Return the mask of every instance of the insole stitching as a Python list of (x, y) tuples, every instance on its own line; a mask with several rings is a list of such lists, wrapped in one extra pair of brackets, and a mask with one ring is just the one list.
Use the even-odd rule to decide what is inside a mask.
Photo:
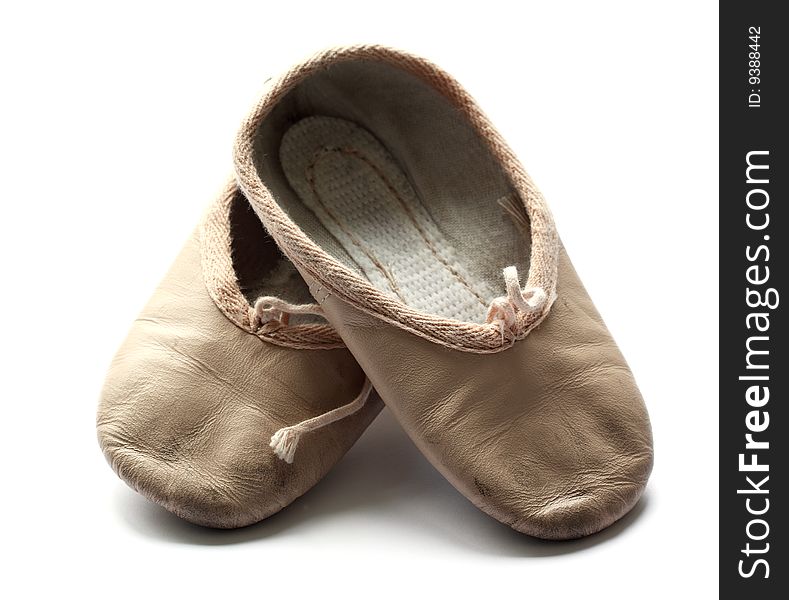
[(351, 231), (347, 229), (342, 221), (334, 212), (323, 199), (317, 188), (315, 180), (314, 171), (316, 165), (321, 158), (338, 149), (328, 147), (324, 147), (315, 153), (313, 160), (309, 163), (305, 169), (305, 178), (315, 198), (327, 214), (345, 234), (355, 246), (359, 248), (384, 277), (393, 293), (404, 303), (405, 299), (392, 275), (378, 259)]
[(485, 301), (457, 271), (446, 260), (440, 253), (417, 220), (410, 208), (383, 171), (359, 150), (349, 147), (340, 147), (338, 148), (325, 148), (308, 168), (313, 168), (319, 159), (326, 156), (330, 152), (337, 152), (355, 157), (368, 165), (378, 176), (390, 192), (397, 200), (400, 207), (419, 233), (421, 237), (437, 260), (449, 271), (451, 275), (475, 297), (484, 308), (488, 305)]
[(434, 222), (408, 176), (387, 152), (386, 148), (367, 131), (351, 122), (329, 117), (312, 116), (299, 121), (285, 134), (280, 152), (283, 167), (290, 184), (304, 205), (324, 227), (325, 232), (347, 256), (345, 260), (360, 270), (373, 284), (397, 297), (405, 304), (461, 320), (478, 320), (487, 305), (483, 296), (489, 293), (485, 284), (465, 273), (465, 264), (454, 257), (456, 243), (444, 239), (439, 224)]

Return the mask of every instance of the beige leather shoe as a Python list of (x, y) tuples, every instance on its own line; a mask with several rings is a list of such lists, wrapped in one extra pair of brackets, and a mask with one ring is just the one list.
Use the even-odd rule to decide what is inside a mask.
[(190, 239), (138, 319), (112, 363), (100, 400), (97, 423), (100, 446), (116, 473), (135, 490), (192, 523), (229, 529), (254, 523), (280, 510), (315, 485), (351, 446), (383, 407), (362, 371), (332, 328), (325, 323), (317, 306), (303, 303), (310, 298), (306, 285), (291, 264), (283, 258), (234, 184), (228, 186), (207, 214), (202, 225)]
[(629, 369), (560, 244), (549, 209), (515, 156), (466, 92), (452, 78), (425, 60), (382, 47), (355, 47), (324, 52), (273, 82), (242, 128), (235, 147), (238, 182), (280, 247), (301, 272), (315, 297), (388, 406), (430, 461), (479, 508), (521, 532), (544, 538), (561, 539), (589, 535), (613, 523), (632, 508), (643, 491), (652, 467), (652, 437), (646, 409)]

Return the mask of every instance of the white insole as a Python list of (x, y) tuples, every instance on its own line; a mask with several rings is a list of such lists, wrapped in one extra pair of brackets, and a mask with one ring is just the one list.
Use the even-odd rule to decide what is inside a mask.
[(425, 208), (406, 175), (385, 148), (366, 130), (348, 121), (331, 117), (313, 116), (297, 122), (284, 135), (280, 149), (281, 164), (292, 188), (354, 263), (354, 267), (377, 288), (418, 310), (460, 320), (477, 322), (484, 319), (488, 304), (494, 294), (483, 281), (472, 277)]

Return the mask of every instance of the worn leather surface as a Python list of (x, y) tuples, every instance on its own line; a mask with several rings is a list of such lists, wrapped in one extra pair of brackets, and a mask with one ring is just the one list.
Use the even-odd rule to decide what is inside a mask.
[(332, 295), (321, 302), (329, 320), (337, 329), (385, 402), (420, 449), (454, 486), (482, 510), (521, 532), (546, 539), (567, 539), (589, 535), (606, 527), (627, 513), (641, 496), (653, 465), (651, 428), (646, 408), (629, 368), (580, 281), (564, 250), (560, 251), (558, 297), (548, 317), (531, 334), (508, 349), (495, 354), (478, 354), (446, 348), (367, 314)]
[(134, 325), (111, 365), (101, 396), (97, 420), (98, 439), (104, 454), (117, 474), (134, 489), (188, 521), (213, 527), (230, 528), (252, 524), (276, 512), (315, 485), (347, 451), (383, 407), (375, 393), (358, 413), (303, 436), (292, 465), (278, 459), (268, 445), (271, 435), (281, 427), (291, 425), (351, 401), (361, 390), (365, 375), (347, 350), (300, 350), (272, 345), (232, 324), (210, 299), (202, 280), (197, 233), (189, 241)]

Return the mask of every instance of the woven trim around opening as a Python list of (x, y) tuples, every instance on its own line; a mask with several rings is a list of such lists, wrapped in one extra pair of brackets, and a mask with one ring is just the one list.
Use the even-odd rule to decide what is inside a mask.
[[(517, 340), (523, 338), (547, 316), (555, 296), (559, 247), (559, 240), (551, 213), (543, 197), (512, 151), (468, 93), (449, 75), (427, 60), (387, 47), (366, 45), (332, 49), (317, 54), (270, 83), (263, 96), (243, 123), (236, 140), (234, 158), (239, 185), (281, 249), (297, 266), (334, 295), (362, 311), (441, 345), (465, 351), (480, 353), (496, 352), (509, 347)], [(514, 327), (504, 330), (496, 324), (463, 322), (417, 311), (398, 300), (384, 294), (309, 239), (282, 209), (260, 178), (254, 163), (254, 139), (265, 117), (287, 93), (310, 75), (333, 64), (356, 60), (380, 61), (407, 72), (431, 86), (465, 117), (501, 165), (522, 203), (531, 223), (531, 258), (526, 287), (543, 289), (549, 299), (539, 311), (518, 314)]]
[(218, 198), (207, 211), (200, 226), (200, 246), (203, 280), (210, 297), (227, 318), (241, 329), (264, 340), (278, 345), (302, 349), (320, 349), (343, 348), (344, 344), (335, 330), (330, 325), (313, 323), (280, 325), (272, 329), (253, 327), (250, 304), (241, 291), (232, 262), (232, 254), (230, 220), (230, 211), (232, 203), (239, 191), (235, 181), (231, 181), (225, 187)]

